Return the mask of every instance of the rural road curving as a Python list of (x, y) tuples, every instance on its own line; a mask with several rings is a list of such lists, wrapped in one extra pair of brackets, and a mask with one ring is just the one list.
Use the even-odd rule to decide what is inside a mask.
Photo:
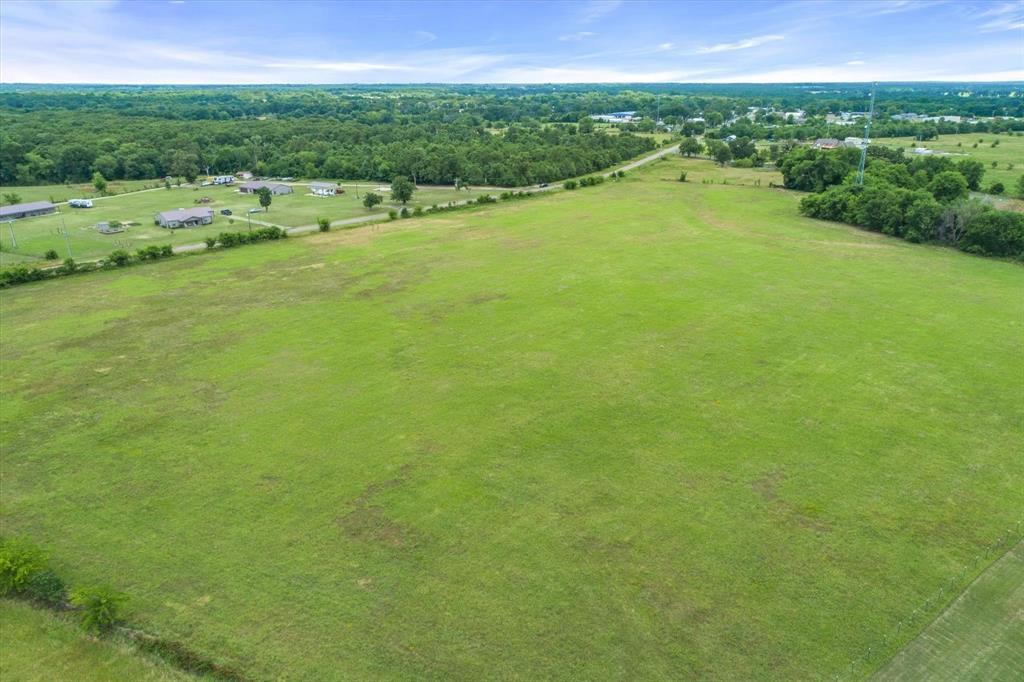
[[(629, 171), (668, 155), (678, 152), (679, 145), (677, 144), (659, 150), (649, 155), (602, 173), (603, 177), (610, 177), (612, 173), (620, 171)], [(354, 225), (386, 219), (386, 214), (375, 213), (331, 222), (331, 228)], [(509, 188), (502, 191), (519, 191), (532, 193), (549, 191), (560, 188), (560, 183), (551, 183), (546, 187), (530, 186), (519, 188)], [(176, 253), (194, 252), (207, 248), (205, 242), (198, 242), (173, 247)], [(311, 224), (288, 228), (284, 228), (289, 235), (318, 231), (319, 227), (315, 224)], [(278, 226), (272, 223), (252, 218), (251, 221), (261, 226)], [(466, 204), (468, 200), (453, 202), (456, 206)]]

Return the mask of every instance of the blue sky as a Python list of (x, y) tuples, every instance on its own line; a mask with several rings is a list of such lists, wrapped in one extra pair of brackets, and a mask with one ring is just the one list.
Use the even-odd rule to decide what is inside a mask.
[(157, 83), (356, 83), (768, 82), (901, 80), (1024, 81), (1024, 1), (898, 0), (747, 2), (656, 2), (603, 0), (564, 2), (309, 2), (166, 0), (124, 0), (56, 2), (5, 0), (0, 4), (0, 82)]

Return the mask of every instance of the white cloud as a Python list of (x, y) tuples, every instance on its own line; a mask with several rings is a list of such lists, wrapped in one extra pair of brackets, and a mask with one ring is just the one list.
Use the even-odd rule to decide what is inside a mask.
[(697, 52), (701, 54), (708, 54), (739, 50), (750, 49), (770, 42), (783, 41), (785, 36), (779, 35), (765, 35), (749, 38), (731, 43), (722, 43), (710, 46), (698, 47)]
[(633, 70), (624, 70), (620, 68), (600, 66), (575, 68), (522, 66), (501, 69), (485, 75), (485, 79), (475, 82), (520, 83), (524, 84), (537, 83), (641, 83), (680, 82), (697, 76), (704, 72), (689, 72), (665, 70), (646, 71), (641, 69)]
[(437, 39), (437, 35), (429, 31), (423, 30), (415, 31), (414, 36), (419, 43), (424, 43), (431, 42)]
[(566, 42), (576, 42), (581, 41), (596, 35), (596, 33), (589, 31), (582, 31), (563, 35), (558, 38), (559, 41)]
[(622, 4), (622, 0), (592, 0), (584, 4), (581, 15), (581, 21), (587, 23), (595, 21), (614, 11)]
[(1024, 29), (1024, 4), (1019, 3), (1004, 3), (996, 5), (976, 16), (980, 17), (989, 19), (979, 26), (978, 30), (983, 33), (999, 32)]
[(844, 63), (847, 65), (853, 66), (857, 65), (861, 65), (865, 64), (865, 60), (861, 60), (857, 59), (859, 60), (851, 60)]
[(415, 71), (417, 68), (404, 65), (360, 62), (298, 62), (278, 62), (262, 64), (264, 67), (274, 69), (304, 69), (352, 73), (371, 71)]

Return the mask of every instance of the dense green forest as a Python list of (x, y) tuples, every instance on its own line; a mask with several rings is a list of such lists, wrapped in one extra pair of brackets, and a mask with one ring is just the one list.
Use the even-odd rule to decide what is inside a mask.
[[(251, 170), (259, 175), (389, 180), (396, 175), (407, 175), (422, 183), (518, 185), (549, 181), (593, 172), (654, 148), (651, 139), (630, 133), (652, 131), (657, 117), (690, 133), (706, 133), (701, 123), (686, 123), (686, 118), (707, 117), (711, 125), (727, 123), (709, 136), (734, 134), (755, 139), (807, 139), (826, 133), (825, 113), (865, 109), (870, 86), (863, 84), (820, 84), (812, 85), (509, 86), (208, 86), (6, 86), (0, 94), (0, 184), (21, 185), (84, 181), (99, 171), (106, 179), (142, 179)], [(924, 128), (919, 124), (888, 121), (889, 114), (906, 111), (934, 115), (1024, 117), (1024, 102), (1009, 85), (885, 84), (878, 90), (878, 135), (913, 135)], [(576, 123), (592, 114), (623, 110), (635, 111), (644, 119), (612, 133)], [(751, 107), (805, 110), (812, 119), (801, 125), (777, 121), (769, 113), (751, 121), (735, 118)], [(976, 130), (1014, 129), (1022, 120), (983, 121)], [(940, 123), (940, 132), (957, 132), (960, 124)]]

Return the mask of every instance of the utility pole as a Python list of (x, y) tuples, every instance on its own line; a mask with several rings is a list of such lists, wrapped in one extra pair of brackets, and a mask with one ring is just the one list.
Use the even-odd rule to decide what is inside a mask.
[(68, 258), (73, 259), (73, 255), (70, 243), (69, 235), (67, 230), (65, 221), (63, 215), (58, 206), (58, 214), (59, 214), (62, 226), (61, 230), (65, 241), (66, 247), (68, 254)]
[(13, 227), (14, 219), (5, 221), (8, 227), (11, 239), (12, 245), (12, 250), (17, 250), (17, 244)]
[(868, 116), (865, 126), (864, 137), (862, 141), (862, 147), (857, 177), (857, 184), (861, 186), (863, 185), (864, 172), (866, 163), (866, 157), (870, 134), (870, 129), (873, 116), (873, 112), (875, 101), (877, 82), (874, 82), (872, 88)]

